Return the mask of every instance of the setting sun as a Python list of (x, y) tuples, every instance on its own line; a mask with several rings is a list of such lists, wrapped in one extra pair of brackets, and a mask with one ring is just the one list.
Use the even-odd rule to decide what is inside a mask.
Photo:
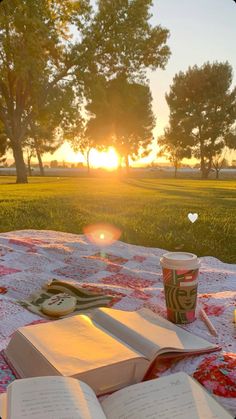
[[(113, 147), (109, 147), (107, 151), (100, 152), (94, 149), (91, 150), (89, 157), (90, 167), (93, 168), (104, 168), (108, 170), (112, 170), (117, 168), (119, 163), (119, 159), (117, 153)], [(71, 147), (69, 143), (65, 142), (54, 154), (54, 158), (60, 162), (64, 160), (69, 163), (76, 164), (82, 162), (86, 167), (86, 160), (85, 156), (80, 152), (74, 152)], [(50, 161), (52, 158), (50, 152), (44, 155), (45, 161)]]
[(92, 167), (97, 168), (105, 168), (109, 170), (116, 169), (118, 166), (119, 161), (118, 160), (118, 156), (114, 148), (110, 147), (108, 151), (100, 152), (94, 149), (91, 150), (90, 157), (90, 163)]

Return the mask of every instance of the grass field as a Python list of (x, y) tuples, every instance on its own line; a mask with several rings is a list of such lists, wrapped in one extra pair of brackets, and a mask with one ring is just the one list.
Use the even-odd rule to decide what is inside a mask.
[[(112, 176), (104, 178), (36, 178), (31, 178), (29, 185), (16, 185), (14, 177), (0, 177), (0, 195), (1, 205), (0, 232), (24, 229), (42, 229), (57, 230), (76, 233), (82, 233), (85, 226), (97, 222), (108, 222), (114, 224), (122, 230), (121, 240), (130, 243), (139, 245), (163, 248), (169, 250), (183, 250), (193, 252), (201, 256), (214, 256), (226, 262), (236, 263), (236, 180), (228, 181), (214, 181), (159, 179), (135, 179), (127, 178), (119, 179)], [(186, 218), (189, 212), (198, 214), (200, 218), (193, 224)]]

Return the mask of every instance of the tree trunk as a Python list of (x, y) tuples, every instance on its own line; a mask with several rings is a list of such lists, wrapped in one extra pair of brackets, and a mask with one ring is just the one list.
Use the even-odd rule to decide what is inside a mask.
[(42, 160), (40, 152), (38, 148), (36, 146), (36, 153), (39, 165), (40, 173), (41, 176), (45, 176), (45, 174)]
[(210, 156), (208, 161), (206, 162), (204, 158), (203, 146), (202, 142), (200, 146), (201, 164), (201, 178), (205, 180), (208, 179), (212, 166), (212, 156)]
[(31, 163), (31, 158), (29, 154), (27, 158), (28, 172), (29, 176), (32, 176)]
[(202, 171), (202, 177), (200, 178), (204, 179), (208, 179), (209, 175), (211, 171), (212, 166), (211, 161), (209, 161), (207, 167), (205, 162), (204, 164), (204, 167)]
[[(200, 140), (200, 157), (201, 173), (201, 179), (208, 179), (209, 172), (206, 166), (206, 164), (204, 158), (204, 146), (203, 141)], [(199, 126), (199, 131), (201, 130)]]
[(16, 167), (16, 173), (17, 177), (16, 179), (16, 183), (23, 184), (28, 183), (27, 175), (27, 171), (24, 160), (23, 156), (23, 152), (22, 147), (20, 142), (16, 141), (11, 141), (11, 144)]
[(174, 169), (174, 178), (177, 178), (177, 167), (175, 164)]
[(203, 171), (202, 174), (201, 179), (206, 180), (207, 180), (209, 176), (209, 172), (207, 169)]
[(89, 175), (90, 173), (90, 153), (91, 149), (89, 148), (86, 153), (87, 168), (87, 171)]
[(219, 179), (219, 174), (220, 170), (218, 169), (216, 169), (216, 179)]
[(201, 169), (201, 179), (206, 180), (204, 179), (208, 179), (208, 173), (206, 169), (204, 168), (205, 169)]
[(127, 153), (125, 156), (126, 171), (128, 175), (129, 171), (130, 168), (129, 165), (129, 157)]
[(203, 164), (201, 161), (201, 179), (205, 180), (208, 179), (209, 174), (210, 172), (210, 168), (205, 166), (207, 165), (206, 164), (204, 160), (203, 159)]

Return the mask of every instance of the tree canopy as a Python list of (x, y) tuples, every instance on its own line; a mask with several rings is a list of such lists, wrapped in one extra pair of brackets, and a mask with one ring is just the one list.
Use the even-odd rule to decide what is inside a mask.
[(129, 157), (135, 159), (143, 153), (147, 153), (148, 147), (153, 139), (152, 130), (154, 126), (155, 119), (152, 110), (152, 99), (149, 87), (145, 85), (136, 83), (129, 83), (125, 77), (120, 77), (107, 82), (103, 86), (101, 90), (102, 94), (97, 90), (87, 108), (92, 115), (87, 126), (87, 135), (91, 138), (95, 139), (96, 143), (105, 146), (114, 146), (121, 159), (124, 158), (128, 168), (129, 164)]
[(226, 145), (235, 149), (236, 94), (236, 88), (231, 88), (232, 80), (232, 69), (228, 62), (224, 63), (206, 63), (200, 68), (196, 66), (188, 69), (186, 73), (181, 72), (176, 75), (170, 88), (170, 92), (165, 96), (170, 109), (170, 116), (169, 118), (170, 130), (177, 133), (179, 139), (179, 143), (183, 149), (190, 147), (192, 155), (200, 159), (201, 163), (201, 170), (203, 179), (207, 177), (212, 167), (213, 157), (221, 152)]
[[(10, 2), (3, 2), (0, 6), (0, 120), (4, 127), (5, 132), (9, 140), (10, 147), (12, 148), (17, 170), (17, 182), (27, 182), (27, 178), (22, 149), (22, 143), (26, 137), (30, 124), (38, 118), (48, 100), (49, 95), (53, 96), (64, 95), (66, 90), (70, 89), (72, 106), (75, 99), (75, 89), (73, 89), (74, 51), (74, 44), (70, 32), (70, 25), (74, 24), (83, 29), (90, 9), (88, 0), (74, 1), (66, 0), (62, 2), (58, 0), (44, 0), (40, 1), (22, 0), (14, 0)], [(61, 123), (64, 119), (64, 114), (61, 108), (58, 112), (61, 117)]]
[(140, 77), (145, 77), (145, 70), (148, 68), (154, 70), (157, 68), (164, 68), (170, 55), (170, 50), (166, 43), (169, 35), (169, 31), (159, 25), (152, 26), (150, 21), (151, 15), (150, 11), (153, 1), (151, 0), (134, 0), (130, 1), (124, 0), (97, 0), (97, 10), (91, 24), (87, 30), (86, 43), (90, 52), (92, 52), (94, 58), (93, 65), (93, 73), (101, 74), (108, 79), (118, 77), (123, 74), (129, 79), (135, 79), (140, 81)]

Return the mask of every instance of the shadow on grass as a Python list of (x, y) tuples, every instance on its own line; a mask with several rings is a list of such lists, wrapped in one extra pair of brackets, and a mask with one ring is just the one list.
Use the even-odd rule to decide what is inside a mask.
[[(219, 189), (211, 187), (211, 188), (207, 187), (207, 188), (200, 191), (197, 187), (194, 191), (185, 190), (186, 185), (178, 185), (166, 183), (162, 183), (161, 186), (152, 185), (144, 181), (122, 180), (122, 183), (142, 189), (151, 190), (155, 190), (163, 194), (178, 196), (183, 195), (191, 197), (203, 197), (207, 194), (208, 199), (211, 194), (212, 199), (223, 199), (225, 198), (235, 204), (234, 199), (236, 199), (236, 192), (226, 188), (221, 188)], [(173, 189), (164, 190), (162, 186), (167, 186)], [(175, 191), (176, 187), (182, 190), (180, 191)], [(235, 197), (232, 197), (232, 192), (234, 192)]]

